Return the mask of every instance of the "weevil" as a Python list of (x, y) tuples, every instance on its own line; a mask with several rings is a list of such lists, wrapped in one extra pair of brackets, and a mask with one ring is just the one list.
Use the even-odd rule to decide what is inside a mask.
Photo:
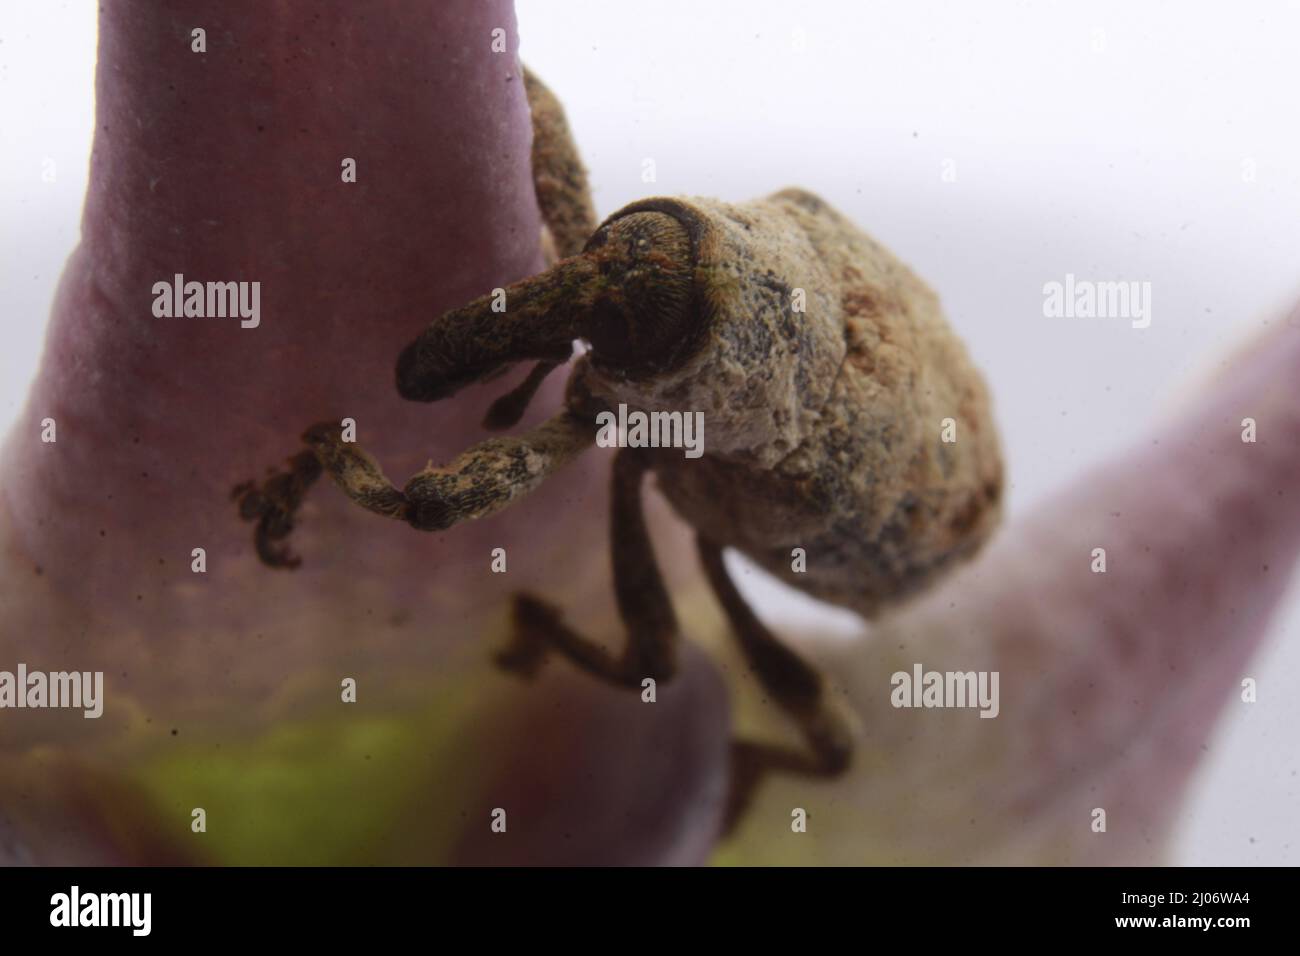
[[(999, 520), (1004, 472), (987, 389), (928, 286), (894, 256), (814, 194), (794, 188), (742, 204), (703, 198), (651, 198), (629, 204), (597, 225), (584, 171), (558, 100), (525, 68), (525, 83), (534, 119), (533, 172), (552, 263), (544, 272), (506, 287), (504, 312), (491, 293), (436, 318), (397, 358), (396, 384), (402, 398), (433, 403), (526, 359), (538, 363), (519, 386), (490, 406), (484, 425), (494, 430), (514, 426), (547, 373), (572, 363), (563, 407), (546, 422), (518, 436), (488, 438), (441, 467), (429, 466), (398, 489), (366, 451), (343, 439), (338, 423), (314, 424), (303, 436), (307, 447), (260, 487), (250, 482), (234, 490), (244, 519), (257, 522), (256, 547), (265, 564), (291, 568), (298, 560), (283, 544), (308, 486), (323, 472), (363, 508), (434, 532), (511, 507), (596, 441), (596, 416), (622, 406), (643, 412), (703, 413), (708, 437), (701, 458), (670, 448), (619, 448), (612, 465), (611, 556), (617, 604), (628, 638), (617, 656), (565, 625), (561, 611), (533, 594), (515, 596), (513, 641), (496, 656), (506, 669), (532, 676), (551, 650), (601, 679), (639, 689), (645, 677), (667, 682), (676, 670), (677, 619), (653, 552), (642, 511), (642, 485), (651, 472), (671, 507), (695, 529), (701, 566), (750, 665), (765, 689), (801, 729), (808, 752), (749, 742), (734, 743), (730, 821), (734, 823), (758, 780), (770, 769), (830, 777), (851, 763), (852, 739), (818, 672), (776, 638), (752, 611), (728, 574), (722, 551), (733, 547), (775, 576), (813, 596), (871, 617), (931, 584), (982, 546)], [(575, 340), (588, 347), (575, 359)]]

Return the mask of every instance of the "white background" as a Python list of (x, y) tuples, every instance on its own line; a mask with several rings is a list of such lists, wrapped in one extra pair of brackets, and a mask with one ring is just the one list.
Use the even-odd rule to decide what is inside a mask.
[[(699, 194), (741, 200), (797, 184), (819, 193), (895, 251), (933, 284), (992, 384), (1012, 477), (1010, 508), (1019, 513), (1087, 464), (1135, 438), (1262, 315), (1300, 293), (1300, 57), (1300, 7), (1293, 3), (921, 3), (658, 0), (518, 0), (522, 56), (562, 98), (590, 169), (600, 214), (649, 194)], [(0, 427), (8, 428), (35, 369), (54, 283), (76, 238), (92, 128), (95, 3), (2, 1), (0, 10)], [(1261, 702), (1232, 709), (1209, 753), (1181, 826), (1178, 863), (1296, 863), (1300, 849), (1272, 835), (1295, 833), (1300, 783), (1289, 743), (1300, 726), (1300, 600), (1291, 600), (1256, 666)], [(1066, 275), (1152, 283), (1152, 327), (1136, 331), (1124, 320), (1049, 320), (1042, 316), (1042, 285)], [(763, 611), (787, 622), (798, 616), (837, 619), (770, 584), (749, 580)], [(646, 158), (655, 160), (657, 183), (641, 182)], [(55, 162), (55, 182), (40, 180), (46, 159)], [(956, 182), (940, 178), (947, 160), (955, 164)]]

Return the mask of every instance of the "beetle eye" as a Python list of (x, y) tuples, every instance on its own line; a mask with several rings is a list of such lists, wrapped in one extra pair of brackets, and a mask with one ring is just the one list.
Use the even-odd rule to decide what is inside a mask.
[(592, 361), (599, 366), (625, 372), (662, 367), (690, 331), (693, 276), (690, 239), (684, 227), (674, 217), (658, 212), (637, 212), (611, 221), (595, 235), (585, 251), (596, 262), (603, 283), (590, 314), (587, 337), (593, 348)]

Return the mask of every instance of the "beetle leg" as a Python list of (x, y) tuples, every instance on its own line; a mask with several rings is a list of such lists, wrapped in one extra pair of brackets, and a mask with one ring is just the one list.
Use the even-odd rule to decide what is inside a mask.
[(546, 377), (559, 365), (555, 362), (544, 361), (537, 363), (526, 378), (512, 390), (496, 399), (490, 407), (483, 421), (483, 427), (489, 430), (496, 431), (507, 429), (518, 423), (532, 398)]
[(577, 319), (599, 282), (599, 269), (593, 261), (579, 256), (597, 225), (586, 174), (568, 127), (563, 109), (550, 90), (525, 67), (522, 71), (533, 123), (532, 174), (537, 203), (549, 240), (543, 243), (550, 261), (546, 271), (506, 287), (499, 296), (492, 293), (438, 318), (398, 357), (397, 378), (399, 393), (413, 401), (436, 401), (471, 383), (484, 381), (521, 359), (541, 359), (523, 383), (491, 407), (485, 425), (496, 430), (516, 423), (546, 374), (570, 358), (573, 341), (582, 334)]
[[(521, 67), (532, 120), (533, 135), (531, 151), (532, 178), (539, 211), (545, 225), (543, 247), (548, 269), (559, 259), (579, 254), (598, 225), (585, 170), (572, 137), (562, 106), (552, 92), (525, 66)], [(559, 363), (552, 361), (543, 361), (536, 364), (524, 381), (513, 390), (495, 401), (485, 417), (484, 427), (490, 430), (503, 430), (517, 423), (543, 380)]]
[(760, 783), (771, 773), (827, 779), (837, 776), (841, 771), (828, 769), (826, 764), (811, 752), (773, 744), (742, 740), (733, 740), (730, 752), (730, 777), (728, 795), (724, 811), (721, 832), (723, 839), (731, 834), (749, 809)]
[(492, 438), (472, 446), (443, 468), (431, 464), (411, 478), (400, 492), (388, 480), (373, 458), (353, 444), (341, 441), (337, 424), (315, 425), (303, 436), (324, 468), (348, 496), (362, 506), (377, 513), (406, 521), (419, 530), (444, 530), (460, 522), (493, 514), (540, 485), (549, 475), (585, 450), (595, 439), (590, 423), (565, 410), (523, 435)]
[(593, 427), (567, 409), (523, 435), (489, 439), (466, 450), (444, 468), (430, 465), (410, 479), (403, 490), (393, 485), (373, 457), (353, 443), (342, 441), (339, 424), (319, 422), (302, 435), (310, 449), (292, 459), (289, 471), (275, 474), (259, 488), (250, 482), (237, 487), (232, 494), (239, 499), (241, 518), (258, 521), (255, 539), (261, 560), (272, 567), (296, 567), (300, 561), (287, 550), (272, 543), (287, 536), (307, 489), (323, 469), (352, 501), (377, 514), (406, 521), (419, 530), (444, 530), (460, 522), (488, 516), (531, 491), (556, 470), (585, 450), (595, 440)]
[(619, 612), (628, 636), (623, 654), (618, 657), (564, 625), (556, 608), (528, 594), (515, 597), (515, 634), (512, 643), (495, 658), (501, 667), (529, 677), (535, 673), (548, 650), (557, 650), (582, 669), (613, 683), (638, 689), (646, 677), (665, 683), (675, 674), (678, 626), (671, 599), (661, 577), (645, 523), (640, 490), (647, 465), (644, 458), (625, 449), (618, 451), (613, 465), (611, 514), (611, 552), (615, 593)]
[(526, 94), (532, 118), (533, 136), (531, 151), (532, 174), (538, 207), (559, 257), (564, 258), (578, 254), (597, 226), (586, 173), (573, 140), (562, 105), (552, 92), (525, 66), (522, 70)]
[(261, 561), (270, 567), (295, 568), (302, 562), (286, 545), (276, 544), (288, 536), (294, 526), (294, 517), (307, 491), (321, 474), (321, 466), (312, 453), (304, 450), (290, 459), (288, 468), (273, 475), (259, 487), (255, 482), (246, 482), (232, 489), (232, 498), (238, 501), (240, 515), (244, 520), (257, 522), (254, 537), (256, 551)]
[(707, 577), (725, 613), (753, 673), (780, 707), (795, 720), (811, 751), (807, 754), (771, 745), (740, 741), (733, 744), (733, 782), (728, 818), (730, 827), (748, 804), (757, 785), (767, 772), (783, 772), (815, 777), (834, 777), (845, 771), (851, 758), (852, 742), (848, 727), (827, 700), (822, 675), (775, 637), (759, 619), (734, 584), (724, 564), (722, 548), (700, 535), (696, 544)]

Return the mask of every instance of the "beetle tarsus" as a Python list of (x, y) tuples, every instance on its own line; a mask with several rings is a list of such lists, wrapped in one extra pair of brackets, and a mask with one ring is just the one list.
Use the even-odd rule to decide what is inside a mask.
[(321, 466), (312, 452), (304, 451), (291, 458), (287, 469), (272, 474), (260, 487), (253, 481), (241, 483), (232, 490), (231, 496), (238, 504), (240, 517), (245, 521), (256, 522), (254, 541), (256, 552), (263, 564), (273, 568), (292, 569), (299, 567), (302, 560), (283, 543), (295, 526), (295, 516), (308, 490), (321, 474)]

